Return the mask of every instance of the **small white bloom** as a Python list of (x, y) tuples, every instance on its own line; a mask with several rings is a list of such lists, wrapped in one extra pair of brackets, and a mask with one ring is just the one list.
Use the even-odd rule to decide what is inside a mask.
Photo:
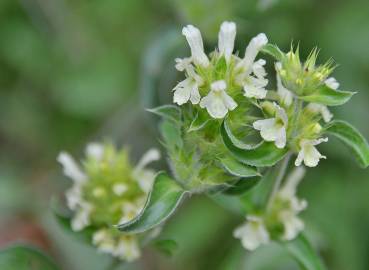
[(292, 211), (286, 210), (287, 211), (283, 211), (279, 214), (279, 218), (281, 219), (284, 226), (284, 233), (282, 237), (282, 239), (287, 241), (292, 240), (304, 229), (304, 223), (298, 216), (297, 218), (297, 214)]
[(286, 113), (284, 109), (274, 103), (276, 110), (275, 118), (271, 118), (262, 120), (258, 120), (253, 123), (253, 127), (260, 132), (261, 137), (266, 141), (274, 141), (276, 146), (279, 148), (284, 148), (286, 144), (286, 131), (288, 124), (288, 118)]
[(253, 63), (257, 55), (262, 48), (264, 46), (268, 43), (268, 39), (264, 33), (260, 33), (255, 37), (251, 40), (246, 49), (244, 58), (239, 62), (237, 66), (238, 68), (242, 68), (246, 71), (251, 69)]
[(204, 52), (203, 40), (202, 39), (200, 31), (195, 27), (191, 25), (188, 25), (182, 29), (182, 33), (186, 38), (191, 50), (192, 59), (196, 65), (200, 65), (206, 67), (209, 65), (209, 60), (207, 56)]
[[(264, 78), (267, 74), (264, 68), (266, 61), (262, 59), (260, 59), (253, 64), (252, 68), (252, 72), (255, 76), (248, 75), (244, 77), (243, 82), (244, 96), (245, 96), (249, 98), (264, 99), (265, 98), (267, 94), (267, 90), (264, 90), (268, 83), (268, 80)], [(246, 72), (245, 75), (247, 74)]]
[(72, 230), (76, 231), (80, 231), (90, 224), (90, 222), (89, 217), (92, 210), (92, 208), (91, 204), (82, 201), (82, 202), (79, 203), (79, 207), (80, 206), (72, 219), (71, 224)]
[(335, 78), (331, 77), (329, 78), (325, 81), (325, 84), (332, 89), (337, 90), (340, 84), (339, 83)]
[(329, 138), (320, 138), (322, 139), (312, 140), (307, 140), (305, 139), (301, 140), (300, 145), (300, 150), (296, 159), (295, 164), (296, 166), (300, 166), (302, 162), (303, 161), (305, 165), (309, 167), (316, 167), (320, 159), (326, 159), (326, 157), (320, 154), (316, 148), (315, 146), (323, 142), (327, 142)]
[(277, 84), (277, 94), (279, 95), (282, 104), (288, 107), (292, 104), (293, 100), (293, 96), (292, 92), (285, 88), (282, 83), (279, 73), (282, 67), (282, 65), (279, 61), (275, 64), (275, 68), (277, 72), (276, 74)]
[(186, 70), (192, 66), (192, 59), (190, 58), (186, 58), (180, 59), (182, 58), (176, 58), (175, 61), (176, 62), (175, 67), (178, 71), (182, 72)]
[(199, 92), (198, 85), (194, 79), (189, 77), (177, 84), (173, 90), (174, 90), (173, 102), (179, 104), (177, 105), (182, 105), (186, 103), (190, 100), (192, 104), (198, 104), (200, 101), (201, 97)]
[(82, 200), (81, 194), (81, 190), (80, 185), (76, 184), (74, 184), (70, 189), (66, 191), (66, 195), (67, 205), (71, 210), (76, 210), (76, 209)]
[(91, 143), (87, 145), (86, 150), (86, 155), (93, 158), (98, 161), (100, 161), (103, 157), (104, 151), (104, 147), (102, 144), (96, 143)]
[(135, 260), (140, 257), (141, 254), (137, 240), (133, 238), (128, 236), (129, 237), (122, 237), (122, 238), (118, 243), (113, 253), (113, 256), (115, 256), (125, 260), (128, 262), (131, 262)]
[(235, 238), (241, 239), (241, 242), (244, 248), (251, 251), (259, 247), (260, 245), (269, 243), (270, 239), (269, 234), (263, 222), (262, 218), (255, 216), (247, 216), (247, 222), (243, 225), (235, 229), (233, 234)]
[(127, 223), (138, 215), (142, 209), (144, 205), (140, 205), (129, 202), (124, 202), (122, 206), (122, 216), (118, 223), (119, 224)]
[(220, 53), (224, 55), (227, 62), (229, 62), (231, 56), (234, 48), (234, 44), (236, 35), (236, 24), (233, 22), (228, 22), (226, 21), (222, 23), (218, 37), (218, 48)]
[(117, 183), (119, 184), (115, 184), (113, 187), (113, 192), (118, 196), (122, 195), (122, 194), (128, 190), (128, 189), (127, 185), (122, 183)]
[(330, 122), (333, 117), (333, 115), (329, 110), (327, 106), (320, 104), (314, 103), (310, 103), (307, 105), (307, 109), (308, 109), (314, 113), (319, 113), (322, 115), (324, 122), (328, 123), (329, 122)]
[(57, 161), (62, 164), (64, 174), (70, 178), (77, 183), (81, 183), (85, 181), (86, 181), (87, 178), (85, 174), (81, 171), (79, 167), (74, 160), (69, 154), (65, 152), (61, 152), (57, 157)]
[(279, 191), (279, 195), (284, 198), (289, 198), (293, 197), (296, 193), (296, 190), (298, 185), (301, 181), (306, 173), (306, 169), (302, 166), (293, 169), (293, 170), (288, 176), (283, 186)]
[(237, 103), (225, 91), (227, 86), (225, 80), (217, 81), (211, 84), (211, 90), (208, 95), (202, 98), (200, 104), (200, 108), (206, 108), (211, 117), (216, 118), (224, 118), (228, 111), (232, 111), (237, 107)]

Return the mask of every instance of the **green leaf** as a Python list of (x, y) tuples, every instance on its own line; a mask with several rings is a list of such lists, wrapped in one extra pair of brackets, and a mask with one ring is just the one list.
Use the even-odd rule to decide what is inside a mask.
[(224, 194), (231, 195), (238, 195), (243, 194), (251, 189), (260, 182), (261, 178), (259, 177), (252, 177), (250, 178), (243, 178), (239, 180), (230, 187), (223, 191)]
[(168, 256), (172, 256), (177, 249), (178, 249), (178, 245), (177, 242), (171, 239), (161, 239), (153, 242), (153, 246), (159, 251)]
[(341, 91), (332, 89), (325, 85), (324, 85), (318, 89), (311, 94), (309, 95), (304, 96), (300, 96), (299, 99), (301, 99), (305, 101), (317, 103), (329, 106), (336, 106), (341, 105), (345, 103), (350, 100), (350, 99), (355, 93), (356, 92)]
[(57, 270), (59, 269), (50, 258), (35, 248), (23, 245), (12, 246), (7, 248), (0, 251), (0, 269), (3, 270)]
[(369, 166), (369, 144), (360, 132), (354, 127), (348, 123), (344, 121), (340, 120), (335, 120), (330, 123), (325, 127), (324, 131), (328, 133), (333, 135), (342, 141), (351, 151), (355, 156), (358, 162), (361, 167), (365, 168)]
[(281, 61), (285, 56), (285, 54), (279, 49), (277, 45), (274, 45), (269, 43), (262, 48), (262, 52), (263, 52), (270, 55), (276, 59), (276, 60)]
[(151, 109), (147, 109), (147, 111), (148, 111), (155, 114), (160, 116), (166, 119), (171, 120), (175, 122), (177, 122), (179, 121), (181, 116), (181, 112), (179, 108), (177, 106), (173, 105), (164, 105)]
[(181, 135), (181, 131), (180, 127), (172, 122), (167, 120), (168, 121), (163, 121), (159, 126), (160, 132), (163, 139), (166, 147), (172, 150), (175, 150), (177, 146), (177, 148), (182, 148), (183, 146), (183, 141)]
[(272, 142), (263, 142), (259, 144), (253, 149), (247, 149), (241, 148), (233, 143), (231, 139), (233, 136), (231, 133), (224, 120), (221, 126), (221, 134), (224, 144), (236, 159), (241, 162), (252, 166), (261, 167), (272, 166), (284, 157), (288, 151), (287, 148), (281, 149), (277, 148)]
[(200, 113), (198, 112), (196, 115), (195, 119), (192, 121), (190, 126), (188, 130), (186, 131), (189, 132), (196, 131), (201, 129), (211, 120), (208, 118), (201, 117)]
[(119, 230), (129, 233), (140, 233), (151, 229), (161, 224), (171, 216), (184, 198), (188, 191), (185, 190), (180, 186), (164, 172), (159, 172), (156, 177), (152, 190), (149, 195), (146, 203), (141, 213), (129, 222), (118, 225)]
[(227, 157), (227, 158), (220, 159), (220, 161), (225, 170), (232, 175), (244, 178), (256, 176), (260, 176), (260, 175), (256, 168), (241, 163), (231, 157)]
[(291, 241), (285, 242), (284, 241), (283, 245), (291, 255), (299, 264), (304, 270), (322, 270), (326, 269), (319, 256), (314, 250), (313, 248), (306, 238), (301, 234), (298, 237)]

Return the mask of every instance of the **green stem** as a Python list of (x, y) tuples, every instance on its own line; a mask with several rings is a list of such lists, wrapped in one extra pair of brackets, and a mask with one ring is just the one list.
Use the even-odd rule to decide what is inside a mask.
[(271, 205), (272, 205), (277, 192), (278, 192), (279, 189), (283, 179), (286, 173), (288, 165), (291, 155), (291, 153), (288, 153), (284, 159), (280, 162), (279, 169), (277, 176), (274, 183), (273, 188), (270, 195), (267, 205), (267, 209), (270, 209)]

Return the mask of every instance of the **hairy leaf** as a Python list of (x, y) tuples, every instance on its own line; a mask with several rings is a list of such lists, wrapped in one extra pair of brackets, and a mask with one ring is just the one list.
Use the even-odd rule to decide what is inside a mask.
[(157, 174), (152, 190), (149, 195), (146, 203), (141, 213), (129, 222), (118, 225), (119, 230), (130, 233), (140, 233), (151, 229), (161, 224), (171, 216), (184, 198), (188, 192), (181, 187), (163, 171)]
[(277, 60), (280, 61), (284, 58), (285, 54), (279, 49), (277, 45), (271, 44), (269, 43), (262, 48), (262, 52), (263, 52), (272, 56)]
[(325, 128), (325, 132), (333, 135), (342, 141), (350, 150), (353, 153), (361, 167), (365, 168), (369, 166), (369, 144), (359, 131), (347, 122), (340, 120), (335, 120), (328, 124)]
[(341, 105), (345, 103), (350, 100), (350, 99), (355, 93), (356, 92), (341, 91), (332, 89), (325, 85), (324, 85), (318, 89), (313, 93), (309, 95), (304, 96), (300, 96), (299, 98), (305, 101), (317, 103), (329, 106), (336, 106)]
[(146, 110), (148, 111), (155, 114), (167, 119), (171, 120), (175, 122), (179, 121), (179, 120), (181, 116), (181, 112), (179, 108), (177, 106), (173, 105), (164, 105), (155, 108), (149, 109)]

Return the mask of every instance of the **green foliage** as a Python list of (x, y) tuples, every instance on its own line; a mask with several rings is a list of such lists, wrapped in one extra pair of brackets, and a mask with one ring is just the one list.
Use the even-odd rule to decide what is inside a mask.
[(313, 248), (304, 235), (300, 234), (297, 238), (291, 241), (282, 243), (284, 246), (293, 257), (299, 264), (303, 270), (324, 270), (326, 269), (320, 258), (320, 256), (315, 252)]
[(252, 149), (245, 149), (241, 148), (233, 143), (231, 139), (233, 135), (229, 133), (230, 131), (226, 126), (226, 121), (224, 121), (221, 127), (221, 133), (223, 141), (225, 145), (233, 156), (238, 160), (243, 163), (253, 166), (261, 167), (272, 166), (280, 160), (286, 155), (288, 150), (286, 148), (280, 149), (276, 147), (274, 143), (268, 142), (263, 142), (259, 144)]
[(305, 101), (317, 103), (329, 106), (335, 106), (342, 105), (349, 101), (351, 98), (355, 93), (356, 92), (352, 92), (336, 90), (330, 88), (325, 85), (324, 85), (313, 91), (312, 90), (312, 94), (304, 96), (300, 96), (299, 98)]
[(16, 245), (0, 250), (0, 269), (5, 270), (57, 270), (59, 269), (50, 258), (40, 251), (35, 248), (23, 245)]
[(369, 166), (369, 145), (365, 138), (361, 134), (357, 129), (350, 124), (344, 121), (340, 120), (334, 120), (325, 127), (324, 131), (336, 137), (346, 145), (356, 158), (358, 162), (361, 167), (365, 168)]
[(184, 198), (188, 191), (185, 190), (180, 186), (164, 172), (160, 172), (156, 177), (152, 190), (150, 193), (146, 203), (141, 213), (132, 220), (126, 223), (118, 225), (118, 229), (127, 233), (140, 233), (151, 229), (161, 224), (171, 216)]

